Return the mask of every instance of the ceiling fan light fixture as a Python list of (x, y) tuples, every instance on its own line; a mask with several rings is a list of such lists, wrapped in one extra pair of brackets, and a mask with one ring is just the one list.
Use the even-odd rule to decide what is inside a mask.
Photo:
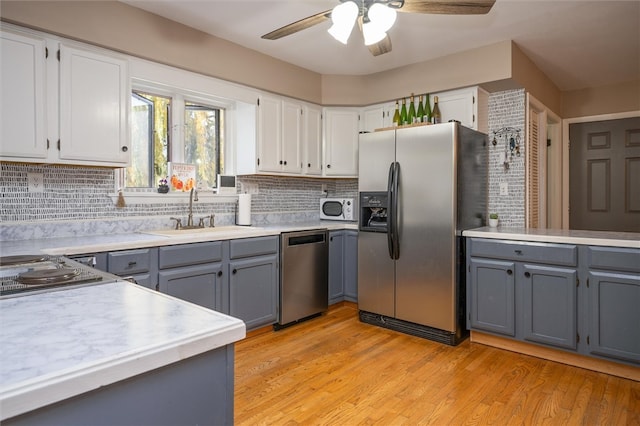
[(369, 20), (368, 24), (374, 24), (377, 32), (385, 33), (392, 27), (395, 22), (397, 17), (397, 13), (395, 9), (390, 8), (384, 4), (378, 3), (373, 3), (369, 8), (367, 14)]
[(333, 9), (331, 14), (332, 24), (328, 31), (336, 40), (346, 45), (349, 38), (359, 13), (359, 9), (355, 2), (351, 1), (347, 1), (337, 6)]
[(363, 24), (362, 31), (364, 39), (364, 45), (369, 46), (375, 44), (383, 40), (387, 36), (386, 32), (378, 31), (376, 27), (370, 22)]

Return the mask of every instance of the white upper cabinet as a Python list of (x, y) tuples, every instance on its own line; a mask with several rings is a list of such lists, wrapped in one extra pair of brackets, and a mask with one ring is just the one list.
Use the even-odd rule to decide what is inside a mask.
[(36, 32), (24, 31), (3, 25), (1, 33), (0, 59), (2, 73), (1, 112), (0, 110), (1, 136), (0, 159), (7, 161), (60, 164), (93, 165), (111, 167), (122, 167), (128, 165), (130, 159), (128, 114), (130, 93), (129, 88), (128, 62), (119, 56), (74, 43), (64, 44), (53, 38), (41, 36)]
[(302, 170), (302, 104), (276, 96), (266, 95), (260, 95), (258, 101), (258, 129), (257, 133), (258, 147), (257, 171), (265, 173), (300, 174)]
[(282, 170), (286, 173), (296, 173), (298, 174), (302, 172), (301, 152), (302, 144), (302, 104), (284, 100), (283, 105), (282, 138)]
[(304, 133), (303, 143), (304, 147), (303, 152), (303, 172), (307, 175), (322, 175), (322, 110), (320, 106), (305, 105), (303, 111), (303, 135)]
[(378, 129), (392, 127), (393, 125), (393, 116), (395, 109), (395, 102), (378, 104), (362, 108), (361, 112), (360, 129), (361, 132), (372, 132)]
[(443, 123), (452, 120), (460, 121), (463, 126), (487, 133), (488, 129), (488, 93), (479, 87), (472, 87), (431, 94), (430, 99), (433, 108), (434, 97), (438, 95), (439, 106)]
[(0, 158), (10, 161), (17, 161), (24, 159), (45, 160), (47, 155), (46, 117), (45, 113), (46, 95), (45, 87), (46, 77), (45, 65), (46, 55), (46, 40), (40, 37), (13, 33), (3, 30), (0, 35), (0, 74), (1, 78), (0, 95)]
[(127, 61), (91, 51), (60, 44), (60, 159), (67, 160), (116, 165), (128, 164), (129, 159), (128, 117), (130, 93)]
[(259, 172), (278, 172), (282, 171), (281, 163), (282, 135), (282, 102), (281, 98), (267, 95), (261, 95), (258, 99), (258, 129), (257, 133), (258, 151), (258, 155), (257, 164)]
[(359, 108), (337, 108), (331, 107), (324, 110), (325, 123), (324, 140), (324, 162), (323, 175), (333, 177), (358, 177), (358, 171)]

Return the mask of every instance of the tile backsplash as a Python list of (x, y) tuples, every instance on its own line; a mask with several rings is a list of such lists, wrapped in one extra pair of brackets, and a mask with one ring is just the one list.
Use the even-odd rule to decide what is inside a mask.
[[(3, 162), (0, 166), (0, 187), (2, 204), (0, 210), (0, 241), (34, 238), (125, 232), (172, 226), (168, 216), (186, 216), (185, 205), (169, 203), (137, 204), (128, 201), (125, 208), (117, 208), (109, 195), (114, 193), (115, 181), (115, 170), (92, 167), (41, 165)], [(503, 168), (504, 140), (495, 146), (489, 144), (489, 212), (498, 212), (503, 226), (524, 226), (524, 159), (525, 93), (524, 89), (494, 93), (489, 96), (489, 141), (493, 139), (493, 132), (505, 127), (521, 128), (521, 155), (513, 158), (508, 171)], [(252, 195), (252, 222), (257, 225), (269, 223), (318, 220), (319, 199), (325, 195), (322, 190), (324, 186), (329, 197), (357, 197), (358, 179), (341, 179), (297, 178), (266, 176), (238, 176), (238, 189), (245, 183), (258, 185), (258, 193)], [(194, 213), (200, 216), (215, 212), (217, 225), (234, 224), (236, 201), (194, 202)], [(44, 192), (30, 192), (26, 173), (42, 173), (44, 184)], [(500, 195), (500, 183), (508, 183), (508, 195)]]

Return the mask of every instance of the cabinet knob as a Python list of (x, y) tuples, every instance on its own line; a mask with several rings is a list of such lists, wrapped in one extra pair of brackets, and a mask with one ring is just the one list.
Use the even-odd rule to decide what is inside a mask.
[(232, 274), (236, 274), (237, 273), (237, 269), (234, 268), (232, 272)]
[(332, 166), (329, 164), (327, 164), (327, 168), (330, 168)]
[(220, 277), (222, 276), (222, 271), (218, 271), (217, 276)]
[(128, 147), (126, 146), (124, 146), (120, 149), (124, 152), (127, 152), (128, 151)]
[(514, 272), (510, 269), (508, 269), (507, 272), (508, 275), (512, 275), (513, 273)]
[(282, 165), (283, 163), (282, 159), (281, 161), (280, 159), (279, 164)]
[(524, 273), (524, 275), (527, 279), (528, 278), (531, 276), (531, 273), (527, 271), (527, 272)]
[(284, 164), (285, 165), (287, 165), (287, 161), (285, 159)]
[(308, 163), (308, 167), (310, 168), (311, 167), (311, 163)]

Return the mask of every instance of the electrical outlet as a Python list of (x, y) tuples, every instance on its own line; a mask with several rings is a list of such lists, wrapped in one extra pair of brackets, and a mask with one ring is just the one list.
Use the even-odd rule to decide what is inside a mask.
[(503, 196), (508, 196), (508, 184), (507, 182), (503, 182), (501, 183), (500, 184), (500, 195)]
[(257, 183), (241, 183), (241, 191), (242, 193), (253, 194), (258, 194), (259, 190), (259, 187)]
[(27, 172), (28, 188), (28, 193), (44, 193), (44, 177), (43, 173), (39, 173)]

